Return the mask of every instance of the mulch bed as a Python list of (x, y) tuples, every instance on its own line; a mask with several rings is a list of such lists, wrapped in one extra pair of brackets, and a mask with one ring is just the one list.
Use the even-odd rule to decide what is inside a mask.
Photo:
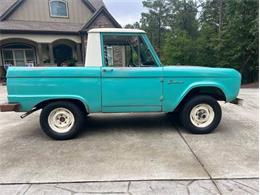
[(242, 85), (241, 88), (259, 88), (259, 82), (254, 82), (256, 83), (251, 83)]

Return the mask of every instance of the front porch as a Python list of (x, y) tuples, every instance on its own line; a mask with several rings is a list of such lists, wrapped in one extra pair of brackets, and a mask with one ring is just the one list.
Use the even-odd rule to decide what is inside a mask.
[(83, 66), (83, 49), (80, 36), (68, 35), (63, 36), (51, 35), (25, 35), (13, 36), (11, 35), (5, 36), (1, 33), (0, 46), (0, 77), (2, 81), (5, 80), (6, 73), (6, 69), (11, 66), (29, 66), (27, 67), (36, 66)]

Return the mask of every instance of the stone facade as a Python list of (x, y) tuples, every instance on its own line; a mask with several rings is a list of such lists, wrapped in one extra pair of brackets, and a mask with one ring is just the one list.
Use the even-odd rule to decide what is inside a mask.
[(104, 13), (101, 13), (92, 24), (91, 24), (89, 29), (96, 28), (109, 28), (114, 27), (113, 23), (109, 19)]
[(125, 53), (124, 48), (119, 46), (114, 46), (113, 49), (113, 58), (114, 66), (121, 67), (119, 66), (123, 66), (124, 68), (125, 64), (124, 55)]

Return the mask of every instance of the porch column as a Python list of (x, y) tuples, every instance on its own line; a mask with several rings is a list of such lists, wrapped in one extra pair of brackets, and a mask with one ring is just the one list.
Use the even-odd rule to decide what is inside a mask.
[(81, 33), (81, 45), (82, 59), (83, 64), (85, 64), (86, 52), (87, 39), (87, 35), (86, 35), (83, 33)]
[(2, 51), (0, 46), (0, 66), (0, 67), (4, 65), (3, 63), (2, 65), (2, 55), (1, 54), (2, 54), (1, 50)]
[(42, 51), (42, 45), (43, 44), (39, 43), (38, 42), (37, 47), (38, 53), (37, 51), (38, 55), (37, 54), (38, 57), (38, 62), (41, 66), (43, 64), (43, 60)]
[(48, 45), (49, 51), (50, 63), (53, 64), (54, 64), (54, 59), (53, 50), (53, 46), (50, 42)]
[(82, 62), (82, 60), (81, 55), (82, 57), (81, 52), (81, 48), (80, 50), (81, 45), (79, 44), (76, 45), (77, 58), (78, 62)]

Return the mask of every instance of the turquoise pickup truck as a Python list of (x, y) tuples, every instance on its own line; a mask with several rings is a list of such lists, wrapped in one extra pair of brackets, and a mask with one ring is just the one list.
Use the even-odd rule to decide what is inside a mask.
[(113, 113), (162, 112), (166, 113), (175, 112), (179, 114), (182, 125), (192, 133), (200, 134), (212, 132), (220, 122), (222, 114), (218, 101), (237, 103), (241, 80), (241, 74), (233, 69), (199, 67), (189, 66), (168, 66), (162, 65), (145, 32), (141, 30), (119, 29), (101, 29), (91, 29), (88, 34), (88, 44), (86, 50), (85, 67), (13, 67), (8, 69), (7, 77), (8, 103), (0, 105), (1, 111), (8, 111), (27, 112), (21, 116), (23, 118), (37, 110), (41, 109), (40, 122), (43, 131), (52, 138), (59, 140), (64, 140), (73, 138), (79, 133), (85, 117), (92, 113)]

